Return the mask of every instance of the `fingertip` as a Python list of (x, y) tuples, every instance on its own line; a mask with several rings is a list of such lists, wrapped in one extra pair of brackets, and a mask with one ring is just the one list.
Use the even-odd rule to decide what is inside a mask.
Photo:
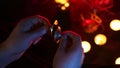
[(40, 19), (45, 25), (51, 26), (50, 21), (49, 22), (48, 18), (45, 17), (40, 15), (36, 15), (36, 17)]
[(40, 22), (42, 22), (44, 26), (45, 26), (47, 30), (49, 30), (51, 26), (50, 21), (46, 18), (44, 16), (36, 15), (36, 16)]
[(75, 32), (71, 31), (65, 31), (61, 34), (69, 37), (72, 39), (76, 39), (80, 40), (81, 39), (80, 35)]
[(68, 41), (71, 42), (73, 43), (70, 45), (72, 45), (71, 48), (76, 49), (82, 48), (81, 47), (81, 39), (80, 35), (72, 31), (66, 31), (62, 33), (64, 37), (65, 36), (66, 36)]

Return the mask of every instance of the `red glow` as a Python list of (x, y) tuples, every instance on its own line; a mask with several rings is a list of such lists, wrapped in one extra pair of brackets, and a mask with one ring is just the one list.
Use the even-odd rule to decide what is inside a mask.
[(90, 19), (85, 20), (82, 24), (83, 27), (87, 27), (86, 26), (91, 24), (95, 22), (94, 21)]
[(113, 4), (113, 0), (95, 0), (95, 4), (94, 2), (95, 6), (93, 6), (99, 10), (106, 10), (112, 7), (113, 6), (112, 2)]
[(93, 33), (94, 32), (98, 29), (99, 25), (100, 24), (97, 24), (94, 20), (90, 19), (87, 19), (83, 21), (82, 24), (83, 29), (84, 27), (85, 32), (89, 33)]

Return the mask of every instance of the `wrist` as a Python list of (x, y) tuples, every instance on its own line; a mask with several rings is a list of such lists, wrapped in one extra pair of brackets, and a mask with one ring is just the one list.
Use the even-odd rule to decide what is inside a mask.
[(4, 68), (6, 66), (10, 63), (16, 60), (18, 56), (19, 55), (14, 55), (13, 51), (6, 45), (4, 43), (4, 42), (0, 44), (0, 68)]

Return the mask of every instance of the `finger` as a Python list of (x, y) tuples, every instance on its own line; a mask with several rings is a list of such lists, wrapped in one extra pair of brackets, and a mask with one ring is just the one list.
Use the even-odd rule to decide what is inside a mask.
[(60, 51), (61, 50), (65, 50), (65, 48), (67, 44), (67, 36), (65, 35), (64, 34), (61, 38), (59, 46)]
[(37, 16), (40, 18), (38, 19), (42, 19), (41, 20), (44, 24), (45, 25), (49, 27), (51, 26), (51, 25), (48, 19), (42, 16)]
[[(68, 47), (70, 48), (68, 49), (74, 50), (72, 51), (77, 50), (82, 50), (81, 42), (80, 35), (74, 32), (70, 31), (66, 31), (62, 33), (67, 36), (68, 38), (69, 36), (68, 40), (70, 38), (72, 41), (73, 42), (69, 45), (65, 45)], [(70, 46), (70, 45), (71, 45), (72, 46)]]
[(44, 27), (48, 30), (50, 29), (51, 25), (48, 19), (42, 16), (38, 15), (36, 16), (38, 17), (40, 22), (41, 22), (41, 25), (42, 23)]
[(24, 32), (30, 31), (32, 27), (33, 27), (37, 25), (37, 26), (41, 26), (41, 25), (46, 27), (48, 30), (50, 26), (50, 23), (47, 18), (46, 18), (42, 16), (37, 15), (35, 16), (34, 16), (24, 19), (20, 21), (20, 26), (23, 26), (21, 27)]
[(31, 32), (25, 34), (28, 36), (29, 36), (30, 39), (34, 39), (38, 37), (41, 37), (47, 33), (47, 29), (45, 27), (41, 27)]
[(25, 33), (31, 38), (29, 39), (33, 38), (40, 37), (44, 35), (49, 29), (50, 25), (51, 27), (50, 23), (47, 18), (46, 18), (42, 16), (41, 16), (38, 15), (34, 16), (21, 20), (19, 26), (18, 24), (19, 29), (20, 27), (24, 34)]
[(19, 24), (18, 25), (22, 30), (24, 32), (28, 32), (32, 27), (42, 21), (40, 20), (35, 16), (31, 16), (33, 17), (26, 18), (21, 20)]
[(80, 37), (80, 35), (72, 31), (66, 31), (62, 33), (64, 34), (72, 39), (73, 42), (76, 42), (81, 40)]

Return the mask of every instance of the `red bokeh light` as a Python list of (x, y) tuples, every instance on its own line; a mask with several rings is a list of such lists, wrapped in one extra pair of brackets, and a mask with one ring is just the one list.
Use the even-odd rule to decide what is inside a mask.
[(82, 22), (82, 27), (84, 28), (85, 32), (89, 33), (93, 33), (94, 32), (98, 29), (99, 26), (100, 25), (93, 20), (91, 19), (86, 19), (86, 20)]

